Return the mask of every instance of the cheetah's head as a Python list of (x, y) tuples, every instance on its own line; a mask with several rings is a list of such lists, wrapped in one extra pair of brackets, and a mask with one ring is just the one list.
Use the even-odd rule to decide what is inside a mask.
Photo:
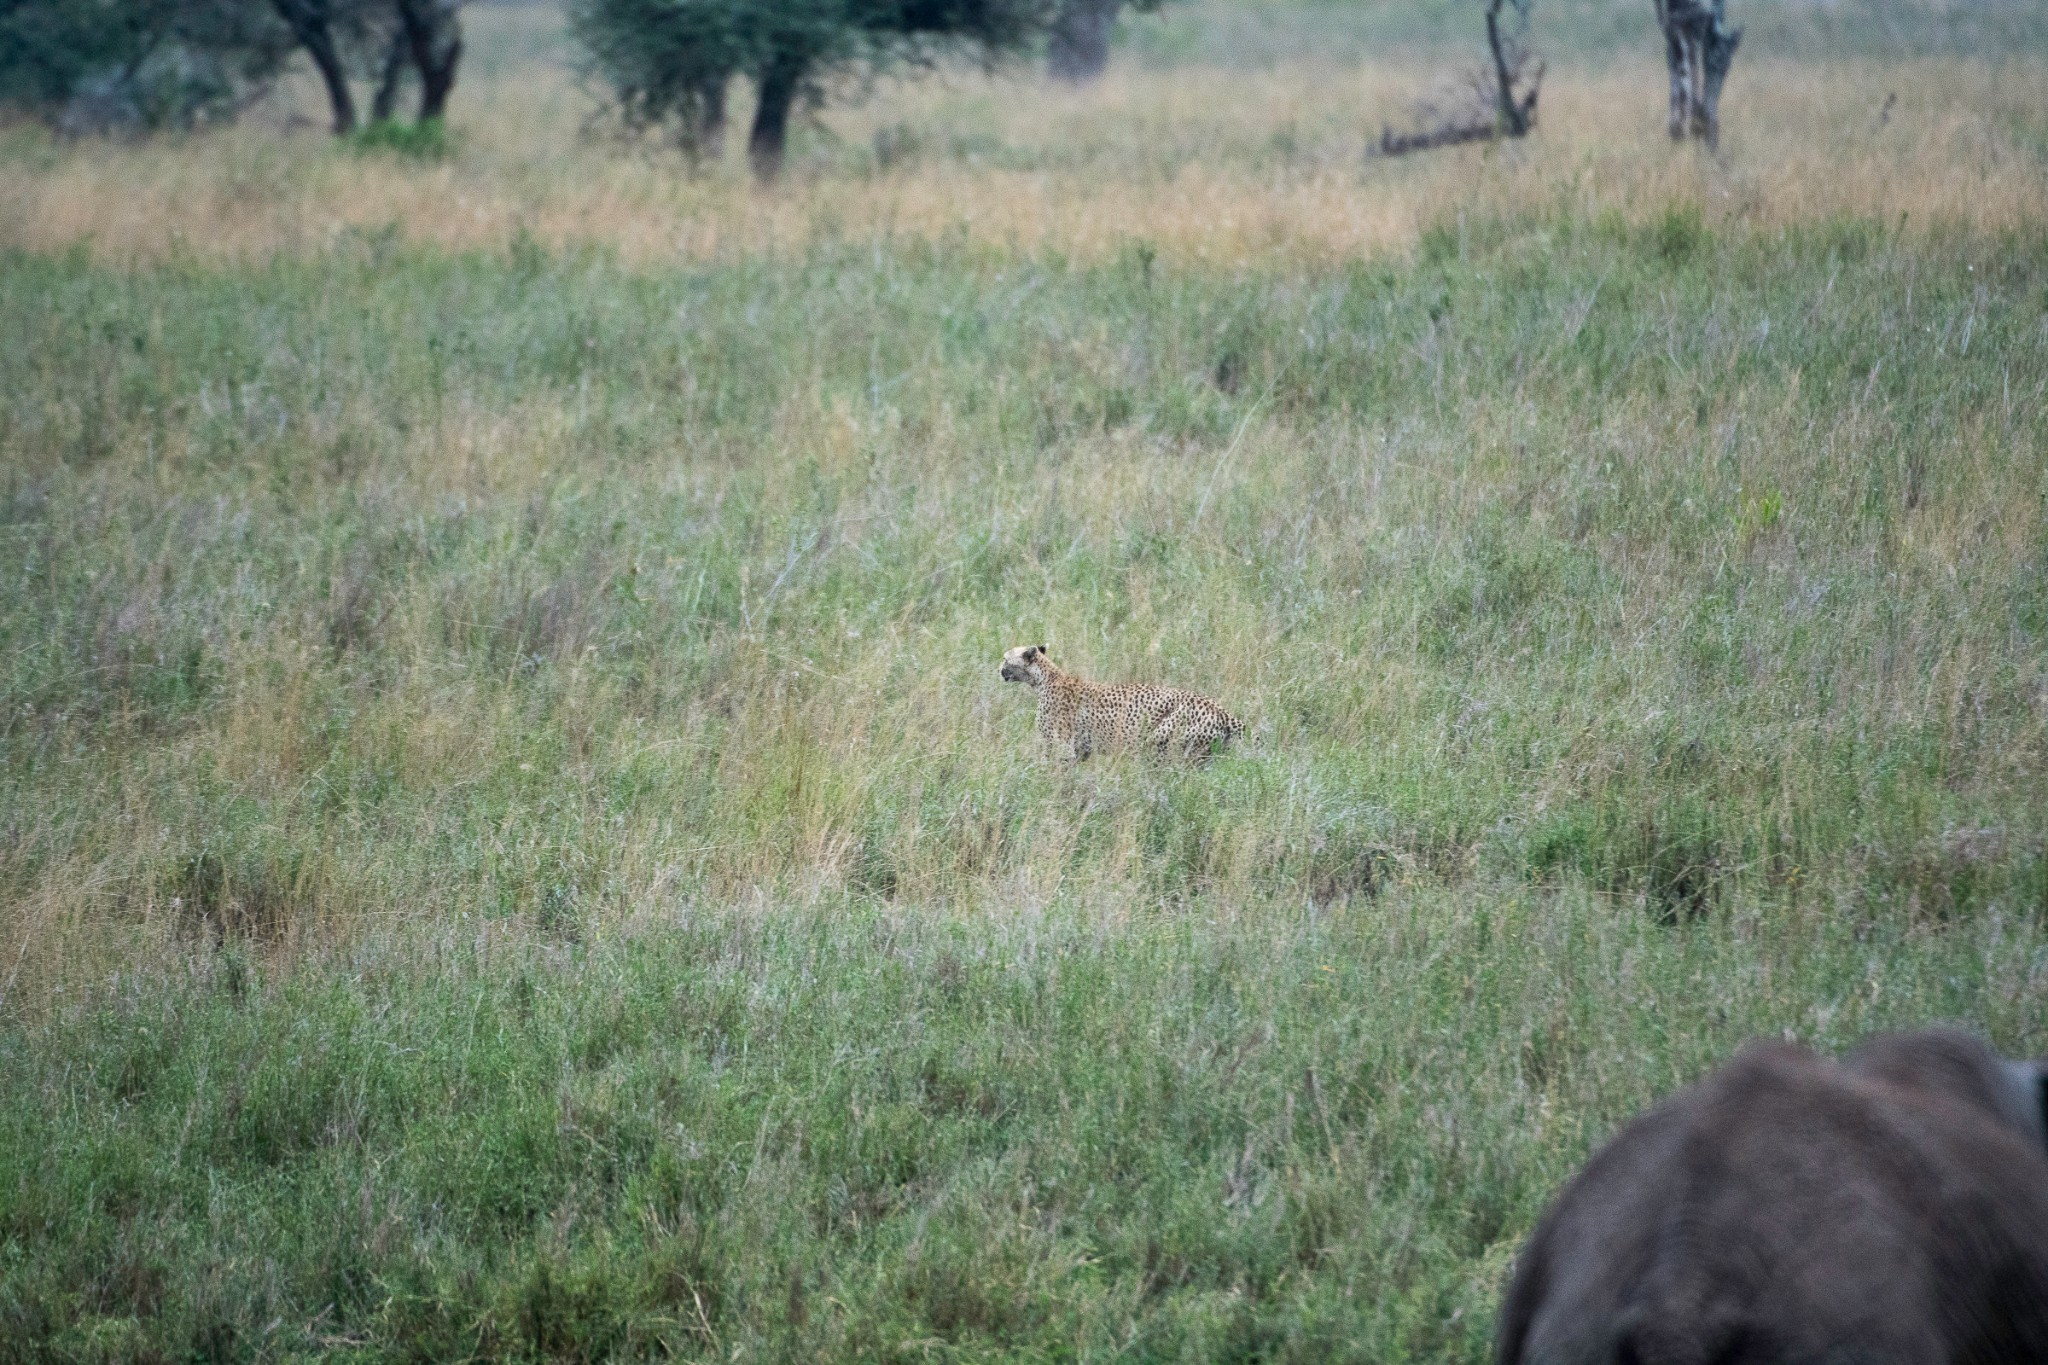
[(1009, 648), (1004, 655), (1000, 673), (1003, 680), (1011, 682), (1025, 682), (1036, 688), (1044, 682), (1050, 662), (1043, 644)]

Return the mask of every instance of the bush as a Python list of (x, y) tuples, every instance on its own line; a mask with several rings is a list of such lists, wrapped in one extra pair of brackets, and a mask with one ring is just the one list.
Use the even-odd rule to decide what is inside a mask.
[(434, 118), (408, 124), (394, 120), (381, 120), (365, 125), (350, 136), (349, 145), (363, 152), (390, 152), (406, 158), (426, 161), (439, 160), (448, 156), (450, 140), (443, 119)]
[(990, 57), (1019, 48), (1043, 31), (1052, 17), (1046, 0), (576, 0), (571, 25), (597, 74), (612, 87), (620, 119), (632, 132), (664, 127), (690, 156), (717, 155), (722, 144), (727, 86), (736, 75), (753, 79), (758, 98), (748, 151), (757, 175), (770, 180), (780, 171), (791, 112), (822, 99), (826, 80), (851, 68), (926, 62), (948, 45), (964, 45)]

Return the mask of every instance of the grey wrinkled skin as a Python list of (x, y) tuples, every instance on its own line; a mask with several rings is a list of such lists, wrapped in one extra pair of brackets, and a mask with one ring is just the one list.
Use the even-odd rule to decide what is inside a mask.
[(1497, 1360), (1503, 1365), (2009, 1365), (2048, 1361), (2048, 1065), (2004, 1060), (1966, 1031), (1940, 1028), (1872, 1037), (1840, 1062), (1782, 1042), (1754, 1043), (1723, 1068), (1626, 1125), (1560, 1193), (1523, 1250), (1498, 1319)]

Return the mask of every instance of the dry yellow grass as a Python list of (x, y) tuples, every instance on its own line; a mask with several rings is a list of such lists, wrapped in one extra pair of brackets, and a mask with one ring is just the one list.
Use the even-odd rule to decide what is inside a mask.
[[(2026, 137), (2048, 123), (2048, 72), (2038, 60), (1929, 59), (1820, 66), (1745, 62), (1734, 85), (1721, 157), (1672, 148), (1662, 134), (1662, 75), (1656, 63), (1555, 72), (1545, 86), (1541, 129), (1524, 143), (1375, 162), (1366, 153), (1382, 124), (1402, 125), (1437, 73), (1391, 64), (1344, 68), (1301, 61), (1256, 74), (1209, 69), (1123, 70), (1086, 92), (1052, 88), (1023, 72), (994, 78), (960, 71), (885, 87), (868, 100), (829, 110), (786, 184), (766, 193), (749, 186), (737, 159), (692, 180), (672, 155), (586, 136), (593, 103), (565, 71), (541, 64), (473, 77), (455, 108), (459, 154), (439, 165), (336, 152), (308, 121), (276, 110), (238, 129), (173, 145), (84, 143), (12, 168), (0, 184), (0, 245), (52, 251), (85, 241), (100, 260), (134, 264), (177, 254), (243, 260), (322, 250), (346, 234), (397, 225), (409, 239), (460, 249), (503, 250), (522, 231), (545, 245), (602, 244), (633, 265), (799, 249), (818, 238), (959, 237), (1095, 260), (1144, 240), (1171, 261), (1315, 261), (1405, 250), (1425, 227), (1479, 204), (1494, 213), (1559, 204), (1645, 217), (1676, 200), (1702, 203), (1710, 219), (1782, 224), (1844, 215), (2005, 229), (2048, 211), (2048, 163)], [(922, 151), (881, 172), (868, 148), (883, 128)]]

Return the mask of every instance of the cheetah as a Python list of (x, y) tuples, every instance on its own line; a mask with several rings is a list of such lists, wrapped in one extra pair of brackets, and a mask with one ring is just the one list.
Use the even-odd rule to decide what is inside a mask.
[(1038, 692), (1036, 733), (1056, 751), (1068, 751), (1076, 762), (1098, 751), (1145, 749), (1162, 756), (1173, 754), (1200, 760), (1245, 731), (1243, 723), (1213, 699), (1177, 688), (1144, 684), (1091, 683), (1056, 666), (1041, 644), (1011, 648), (1005, 652), (1000, 672), (1003, 681), (1027, 683)]

